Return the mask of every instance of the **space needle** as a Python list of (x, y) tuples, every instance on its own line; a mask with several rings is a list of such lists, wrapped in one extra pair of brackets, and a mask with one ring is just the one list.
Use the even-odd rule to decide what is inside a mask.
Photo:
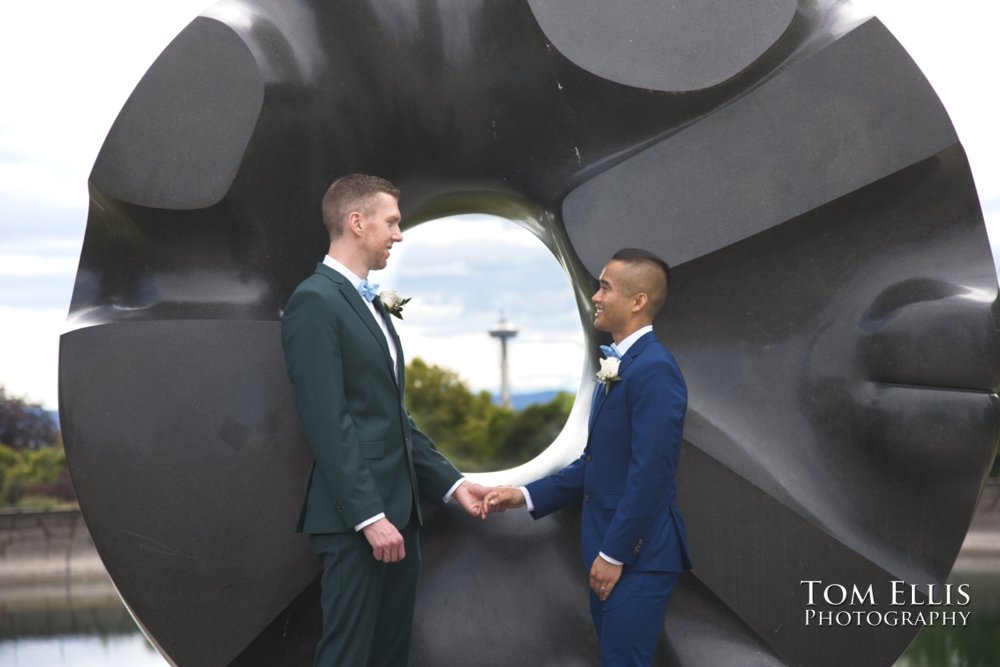
[(518, 332), (517, 328), (512, 324), (507, 322), (501, 312), (499, 324), (494, 328), (488, 332), (490, 336), (499, 340), (500, 344), (500, 373), (501, 377), (500, 398), (500, 402), (501, 406), (509, 409), (512, 407), (511, 401), (507, 350), (507, 344), (508, 340), (516, 336)]

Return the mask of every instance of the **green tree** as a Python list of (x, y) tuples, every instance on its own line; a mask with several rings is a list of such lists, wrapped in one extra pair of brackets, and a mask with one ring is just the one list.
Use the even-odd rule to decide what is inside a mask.
[(4, 387), (0, 385), (0, 442), (16, 449), (37, 449), (53, 445), (59, 437), (59, 431), (48, 414), (40, 405), (29, 403), (22, 398), (9, 395)]
[(560, 393), (548, 404), (531, 406), (520, 413), (494, 405), (488, 392), (474, 393), (455, 371), (429, 364), (416, 357), (406, 368), (406, 393), (408, 407), (415, 422), (460, 469), (472, 472), (512, 466), (530, 459), (551, 443), (566, 421), (573, 399), (572, 394)]
[(59, 431), (47, 412), (39, 405), (29, 403), (21, 398), (11, 396), (0, 385), (0, 506), (16, 506), (28, 500), (33, 496), (46, 497), (42, 504), (74, 499)]
[(406, 372), (406, 387), (407, 405), (415, 422), (456, 465), (465, 469), (484, 456), (484, 435), (488, 433), (492, 407), (488, 393), (473, 394), (466, 383), (454, 371), (428, 364), (421, 359), (416, 358), (408, 364)]
[(17, 453), (11, 448), (0, 443), (0, 506), (5, 506), (9, 504), (8, 499), (8, 486), (13, 479), (16, 473), (15, 468), (19, 462)]
[(533, 458), (553, 442), (563, 428), (573, 404), (574, 396), (567, 392), (561, 392), (547, 403), (532, 405), (515, 414), (508, 425), (497, 450), (498, 456), (495, 462), (498, 467), (511, 467)]
[(66, 496), (65, 490), (60, 494), (55, 493), (56, 487), (67, 475), (65, 454), (60, 445), (36, 450), (24, 449), (16, 450), (0, 443), (0, 506), (17, 506), (30, 496), (52, 496), (52, 502), (70, 499), (65, 497), (57, 498), (57, 495)]

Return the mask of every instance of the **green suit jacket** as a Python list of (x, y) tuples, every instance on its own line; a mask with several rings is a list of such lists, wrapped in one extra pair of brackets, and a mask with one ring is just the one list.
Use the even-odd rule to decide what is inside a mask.
[(282, 319), (282, 340), (286, 364), (302, 428), (314, 456), (297, 530), (308, 533), (331, 533), (354, 532), (354, 526), (382, 512), (400, 530), (414, 513), (420, 522), (419, 493), (439, 501), (462, 475), (412, 423), (404, 403), (404, 364), (401, 346), (393, 325), (377, 299), (374, 305), (385, 321), (397, 349), (398, 364), (395, 375), (386, 339), (361, 297), (345, 276), (321, 263), (313, 274), (298, 286), (289, 299)]

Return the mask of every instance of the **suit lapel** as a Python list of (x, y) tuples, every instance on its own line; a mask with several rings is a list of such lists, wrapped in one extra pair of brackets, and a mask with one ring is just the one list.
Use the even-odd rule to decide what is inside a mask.
[(397, 383), (400, 388), (405, 387), (404, 376), (404, 369), (405, 367), (401, 342), (390, 317), (380, 299), (376, 299), (372, 302), (377, 311), (383, 319), (395, 347), (396, 351), (396, 373)]
[(589, 424), (589, 431), (592, 431), (600, 408), (603, 404), (606, 397), (605, 387), (604, 383), (599, 382), (595, 386), (590, 415)]
[[(347, 278), (332, 268), (320, 263), (317, 267), (317, 272), (331, 280), (337, 287), (349, 305), (374, 338), (384, 353), (389, 370), (392, 371), (392, 358), (384, 335), (368, 308), (363, 299)], [(386, 323), (396, 344), (398, 357), (400, 357), (398, 339), (391, 325)], [(376, 310), (382, 307), (376, 299)], [(394, 381), (397, 374), (393, 373)]]
[(634, 359), (639, 356), (642, 352), (655, 338), (654, 332), (649, 332), (638, 339), (626, 352), (621, 361), (618, 371), (619, 381), (605, 385), (599, 382), (595, 388), (596, 394), (593, 401), (589, 425), (591, 431), (600, 411), (607, 399), (608, 394), (614, 390), (614, 385), (622, 382), (626, 372)]

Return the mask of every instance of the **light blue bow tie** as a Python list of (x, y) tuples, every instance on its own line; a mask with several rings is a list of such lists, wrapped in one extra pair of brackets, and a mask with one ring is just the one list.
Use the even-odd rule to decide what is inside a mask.
[(604, 354), (606, 358), (613, 358), (621, 359), (622, 356), (617, 347), (614, 343), (609, 346), (605, 345), (601, 345), (600, 348), (601, 352)]
[(357, 288), (359, 294), (368, 302), (372, 302), (378, 293), (379, 285), (370, 283), (364, 278)]

